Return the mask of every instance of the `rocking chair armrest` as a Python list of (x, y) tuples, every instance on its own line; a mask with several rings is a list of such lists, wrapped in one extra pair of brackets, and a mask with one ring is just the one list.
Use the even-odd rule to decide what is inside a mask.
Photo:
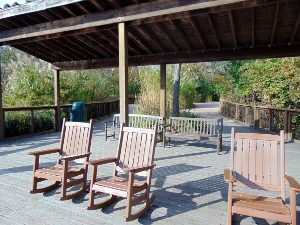
[(90, 161), (87, 162), (87, 164), (94, 166), (102, 165), (104, 164), (113, 163), (117, 161), (117, 158), (115, 157), (111, 157), (103, 159), (102, 159)]
[(68, 156), (61, 156), (57, 159), (59, 160), (63, 160), (70, 161), (83, 158), (90, 156), (91, 153), (87, 153), (85, 154), (80, 155)]
[(148, 165), (133, 167), (129, 167), (124, 169), (125, 172), (129, 172), (136, 173), (151, 169), (152, 169), (157, 165), (155, 164), (146, 164)]
[(45, 155), (49, 154), (58, 153), (60, 152), (60, 149), (56, 148), (58, 149), (49, 149), (41, 150), (30, 152), (29, 151), (28, 155), (32, 155), (36, 156), (41, 155)]
[(300, 185), (293, 177), (285, 175), (285, 178), (289, 185), (290, 189), (291, 189), (297, 192), (300, 192)]
[(232, 170), (228, 169), (224, 169), (224, 178), (225, 182), (229, 183), (233, 183), (236, 182), (236, 178), (234, 176), (232, 172)]

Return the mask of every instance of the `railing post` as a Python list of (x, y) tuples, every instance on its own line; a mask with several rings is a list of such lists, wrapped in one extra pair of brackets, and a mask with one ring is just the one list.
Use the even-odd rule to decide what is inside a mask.
[(272, 115), (272, 111), (273, 110), (269, 109), (269, 131), (272, 131), (272, 122), (273, 118)]
[(254, 109), (254, 128), (257, 129), (259, 128), (259, 111), (258, 107), (254, 106), (253, 111)]
[(35, 124), (34, 119), (34, 112), (31, 108), (30, 113), (30, 122), (31, 134), (34, 134), (34, 128)]
[(285, 110), (285, 114), (284, 127), (285, 139), (287, 140), (291, 140), (292, 138), (292, 113), (287, 110)]
[(58, 70), (54, 70), (54, 87), (55, 107), (56, 105), (55, 112), (55, 129), (57, 132), (60, 131), (61, 128), (60, 123), (60, 71)]
[(246, 113), (245, 118), (245, 123), (248, 124), (249, 124), (249, 118), (248, 120), (249, 114), (249, 109), (247, 105), (245, 108), (246, 112), (245, 115)]
[(239, 120), (239, 115), (240, 111), (239, 104), (235, 104), (236, 108), (235, 115), (235, 120)]

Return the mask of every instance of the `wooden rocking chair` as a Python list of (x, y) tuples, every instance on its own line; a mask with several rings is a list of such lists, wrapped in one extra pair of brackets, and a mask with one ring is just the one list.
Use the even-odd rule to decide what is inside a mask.
[[(91, 179), (89, 203), (88, 210), (101, 208), (110, 204), (119, 197), (127, 198), (126, 221), (130, 221), (136, 219), (145, 213), (146, 211), (151, 205), (154, 200), (154, 196), (150, 196), (150, 190), (152, 171), (155, 165), (153, 162), (155, 147), (157, 130), (157, 126), (153, 129), (134, 128), (121, 126), (120, 131), (118, 146), (116, 157), (107, 158), (88, 162), (89, 164), (93, 166), (93, 171)], [(109, 163), (115, 163), (113, 174), (113, 177), (109, 179), (97, 179), (97, 166)], [(106, 193), (111, 195), (107, 200), (97, 204), (95, 204), (95, 196), (101, 193)], [(132, 211), (132, 207), (141, 203), (144, 202), (142, 209), (133, 214)], [(145, 180), (141, 181), (134, 180), (135, 176), (142, 176), (147, 177)], [(118, 173), (126, 173), (126, 178), (118, 176)], [(140, 194), (137, 197), (136, 194)]]
[[(289, 224), (296, 225), (296, 192), (300, 192), (300, 186), (294, 178), (285, 175), (285, 155), (284, 132), (280, 131), (280, 136), (267, 134), (243, 133), (236, 133), (233, 127), (231, 139), (230, 169), (225, 169), (224, 174), (225, 181), (229, 183), (228, 196), (228, 224), (232, 225), (232, 216), (234, 213), (242, 215), (255, 217), (280, 222), (280, 224)], [(276, 198), (272, 198), (264, 196), (260, 196), (236, 191), (234, 187), (247, 188), (272, 192), (281, 194)], [(285, 180), (289, 184), (290, 190), (290, 208), (286, 205), (285, 198)]]
[[(66, 122), (64, 118), (63, 122), (61, 135), (60, 148), (32, 152), (28, 154), (34, 156), (33, 177), (32, 189), (31, 189), (30, 193), (38, 193), (52, 190), (62, 184), (61, 195), (61, 200), (67, 200), (78, 196), (86, 190), (87, 170), (88, 168), (86, 162), (88, 161), (90, 154), (90, 149), (93, 126), (93, 122), (91, 119), (89, 123), (73, 122)], [(54, 167), (48, 168), (39, 168), (39, 157), (42, 155), (51, 154), (54, 153), (59, 153), (57, 163)], [(49, 186), (42, 188), (37, 188), (38, 183), (47, 180), (51, 180), (56, 182)], [(67, 189), (80, 184), (82, 184), (82, 188), (80, 190), (67, 195)], [(81, 166), (70, 166), (71, 161)], [(78, 176), (82, 176), (82, 178), (75, 178)]]

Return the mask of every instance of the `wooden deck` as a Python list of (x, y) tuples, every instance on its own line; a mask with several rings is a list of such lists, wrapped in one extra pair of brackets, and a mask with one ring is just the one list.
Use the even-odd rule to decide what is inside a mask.
[[(226, 224), (227, 208), (227, 185), (223, 180), (223, 169), (229, 166), (229, 134), (231, 126), (236, 126), (238, 130), (247, 132), (251, 129), (225, 119), (224, 127), (223, 150), (221, 155), (216, 155), (216, 148), (214, 143), (204, 141), (200, 143), (181, 141), (172, 141), (171, 146), (163, 149), (161, 143), (157, 144), (155, 160), (157, 166), (154, 170), (153, 188), (152, 190), (156, 197), (154, 204), (146, 214), (138, 220), (128, 223), (132, 224), (188, 224), (202, 224), (206, 225)], [(32, 169), (33, 157), (26, 155), (29, 151), (57, 146), (59, 139), (59, 133), (6, 142), (0, 146), (0, 196), (1, 200), (0, 209), (0, 224), (25, 224), (29, 225), (42, 224), (56, 225), (97, 224), (125, 224), (124, 217), (125, 201), (119, 201), (109, 207), (102, 210), (90, 211), (86, 210), (88, 198), (87, 194), (79, 198), (68, 201), (59, 201), (59, 189), (49, 193), (30, 195), (29, 191), (32, 177)], [(92, 145), (92, 159), (103, 157), (112, 156), (116, 150), (117, 141), (111, 140), (105, 142), (103, 120), (96, 124)], [(287, 143), (287, 173), (300, 181), (300, 144)], [(261, 220), (234, 216), (235, 224), (275, 224)], [(112, 167), (106, 166), (99, 170), (104, 175), (110, 175)], [(44, 157), (43, 163), (48, 164), (55, 157)], [(297, 205), (300, 206), (300, 199), (297, 195)], [(297, 215), (300, 222), (300, 215)]]

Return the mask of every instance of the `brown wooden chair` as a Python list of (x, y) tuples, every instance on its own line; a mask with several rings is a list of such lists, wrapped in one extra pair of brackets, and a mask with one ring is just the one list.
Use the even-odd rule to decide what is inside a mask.
[[(38, 193), (51, 190), (57, 187), (61, 184), (62, 185), (61, 194), (61, 200), (65, 200), (73, 198), (81, 194), (86, 190), (87, 170), (88, 168), (86, 162), (88, 161), (90, 154), (90, 149), (93, 126), (93, 122), (91, 119), (89, 123), (73, 122), (67, 122), (63, 120), (62, 130), (61, 135), (60, 148), (31, 152), (29, 154), (34, 156), (33, 179), (31, 193)], [(58, 153), (59, 155), (56, 165), (54, 167), (46, 168), (39, 168), (39, 159), (41, 155), (53, 154), (51, 153)], [(37, 188), (38, 183), (47, 180), (51, 180), (56, 182), (49, 186), (42, 188)], [(80, 190), (67, 195), (67, 189), (71, 188), (82, 183), (82, 187)], [(77, 176), (82, 176), (82, 178), (77, 178)], [(77, 165), (69, 165), (73, 163)]]
[[(285, 153), (284, 132), (280, 131), (280, 136), (267, 134), (245, 133), (236, 133), (233, 127), (231, 137), (230, 169), (225, 169), (224, 174), (225, 181), (229, 183), (228, 196), (228, 225), (232, 224), (232, 217), (234, 213), (242, 215), (256, 217), (280, 222), (282, 224), (288, 224), (296, 225), (296, 192), (300, 192), (300, 186), (295, 179), (285, 174)], [(247, 189), (253, 189), (271, 192), (274, 194), (278, 193), (276, 198), (272, 197), (260, 196), (248, 193)], [(285, 180), (289, 184), (290, 190), (290, 207), (286, 206), (285, 191)], [(238, 188), (246, 188), (243, 192), (239, 192), (235, 189)]]
[[(157, 130), (157, 126), (153, 129), (134, 128), (121, 126), (116, 157), (109, 158), (92, 161), (88, 163), (93, 166), (93, 171), (91, 179), (89, 203), (88, 209), (96, 209), (101, 208), (110, 204), (119, 197), (127, 198), (126, 221), (130, 221), (136, 219), (146, 212), (154, 200), (154, 196), (150, 196), (150, 190), (152, 171), (154, 167), (153, 161), (155, 148)], [(115, 165), (112, 178), (108, 179), (97, 179), (97, 166), (113, 162)], [(110, 194), (110, 198), (100, 203), (95, 204), (95, 196), (101, 193), (105, 193)], [(135, 213), (132, 213), (132, 207), (144, 202), (143, 207)], [(143, 176), (147, 177), (141, 181), (135, 180), (136, 176)], [(125, 178), (119, 176), (119, 173), (125, 173)], [(137, 197), (136, 194), (140, 194)]]

